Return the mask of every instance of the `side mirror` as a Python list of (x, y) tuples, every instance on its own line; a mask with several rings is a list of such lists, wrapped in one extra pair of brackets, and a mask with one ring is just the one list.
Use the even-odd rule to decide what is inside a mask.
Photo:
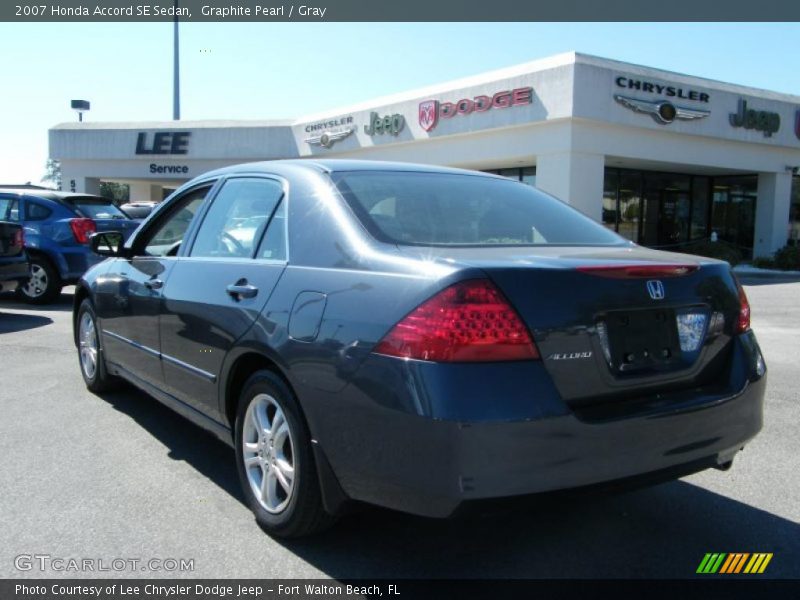
[(124, 238), (122, 233), (117, 231), (109, 231), (107, 232), (98, 232), (91, 235), (90, 240), (90, 247), (93, 252), (101, 256), (110, 257), (116, 257), (124, 255)]

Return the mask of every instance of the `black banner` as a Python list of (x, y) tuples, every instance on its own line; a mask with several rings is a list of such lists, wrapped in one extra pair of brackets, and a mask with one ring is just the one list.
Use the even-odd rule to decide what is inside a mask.
[(691, 598), (734, 600), (740, 598), (797, 599), (800, 595), (800, 581), (748, 579), (745, 575), (687, 580), (440, 580), (243, 580), (229, 579), (207, 580), (164, 579), (142, 580), (89, 580), (52, 580), (0, 580), (0, 597), (4, 600), (229, 600), (273, 600), (282, 599), (305, 600), (354, 600), (360, 598), (381, 598), (386, 600), (451, 599), (465, 600), (478, 599), (552, 598), (581, 600), (644, 597), (648, 600), (687, 600)]
[(495, 0), (491, 2), (471, 0), (402, 0), (388, 1), (362, 0), (316, 0), (311, 4), (296, 4), (267, 0), (154, 0), (150, 3), (122, 0), (13, 0), (0, 3), (0, 21), (25, 22), (137, 22), (170, 21), (176, 17), (185, 22), (243, 21), (264, 22), (439, 22), (478, 21), (485, 22), (606, 21), (712, 21), (747, 22), (800, 21), (800, 3), (795, 0), (726, 0), (671, 0), (667, 2), (643, 2), (639, 0), (526, 0)]

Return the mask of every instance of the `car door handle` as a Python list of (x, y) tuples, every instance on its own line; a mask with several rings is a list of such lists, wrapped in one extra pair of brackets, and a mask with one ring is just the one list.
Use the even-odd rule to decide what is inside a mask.
[(228, 285), (226, 289), (228, 294), (236, 300), (239, 300), (243, 298), (252, 298), (256, 296), (258, 292), (258, 288), (246, 282), (246, 280), (240, 280), (233, 284)]
[(157, 290), (163, 288), (163, 281), (159, 279), (151, 279), (144, 282), (144, 286), (152, 290)]

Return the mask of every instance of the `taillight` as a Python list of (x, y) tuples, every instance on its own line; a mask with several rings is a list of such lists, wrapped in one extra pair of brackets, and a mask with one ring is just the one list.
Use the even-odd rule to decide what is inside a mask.
[(594, 265), (577, 267), (578, 271), (589, 274), (609, 278), (623, 279), (630, 278), (662, 278), (683, 276), (692, 272), (698, 269), (698, 265), (685, 265), (674, 264), (670, 265)]
[(736, 333), (744, 333), (750, 329), (750, 321), (751, 311), (748, 299), (744, 290), (740, 283), (737, 280), (737, 285), (740, 308), (736, 325)]
[(12, 246), (22, 249), (25, 243), (24, 238), (24, 231), (22, 227), (15, 231), (12, 241)]
[(91, 218), (76, 218), (75, 219), (71, 219), (69, 223), (76, 241), (81, 244), (87, 244), (89, 241), (89, 235), (96, 232), (96, 224)]
[(373, 352), (390, 356), (439, 362), (481, 362), (512, 361), (538, 359), (539, 353), (524, 323), (499, 290), (489, 280), (469, 280), (448, 287), (422, 304), (403, 319), (381, 340)]

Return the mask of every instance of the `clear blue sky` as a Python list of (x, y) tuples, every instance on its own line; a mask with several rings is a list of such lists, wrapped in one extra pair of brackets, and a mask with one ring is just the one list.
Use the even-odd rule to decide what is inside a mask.
[[(239, 119), (290, 118), (573, 50), (715, 79), (800, 95), (800, 23), (750, 24), (703, 23), (697, 24), (470, 23), (264, 24), (230, 23), (190, 23), (181, 25), (182, 89), (182, 117), (186, 119), (234, 118)], [(55, 123), (76, 120), (68, 101), (76, 97), (92, 101), (88, 121), (170, 120), (171, 116), (172, 24), (1, 23), (0, 29), (3, 90), (0, 100), (0, 184), (40, 180), (47, 155), (47, 130)]]

